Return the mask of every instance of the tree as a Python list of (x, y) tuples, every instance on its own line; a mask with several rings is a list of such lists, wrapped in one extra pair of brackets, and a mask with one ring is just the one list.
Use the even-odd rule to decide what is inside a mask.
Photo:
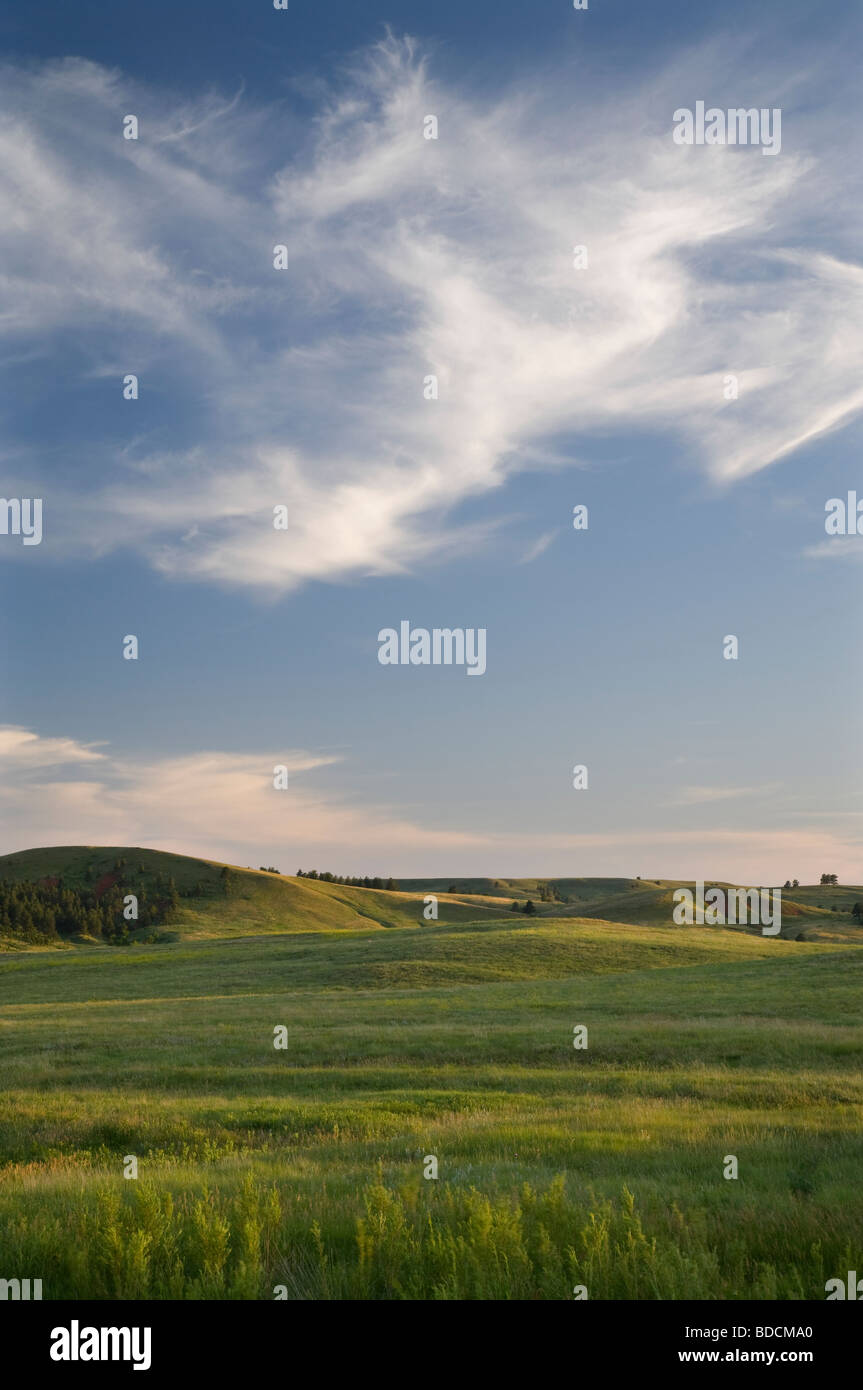
[(519, 904), (517, 899), (512, 899), (510, 911), (519, 912), (520, 910)]
[(836, 885), (838, 882), (838, 878), (836, 874), (825, 873), (821, 875), (820, 882), (822, 886)]
[(853, 906), (851, 910), (853, 916), (857, 921), (858, 925), (863, 925), (863, 902), (858, 901)]
[(793, 888), (796, 888), (800, 886), (798, 880), (794, 878), (792, 885)]
[(786, 889), (791, 889), (792, 885), (790, 880), (786, 880), (783, 886), (785, 890)]
[(454, 894), (457, 892), (457, 888), (455, 884), (451, 884), (447, 891), (450, 894)]
[(535, 915), (536, 909), (531, 899), (527, 899), (522, 912), (526, 915)]

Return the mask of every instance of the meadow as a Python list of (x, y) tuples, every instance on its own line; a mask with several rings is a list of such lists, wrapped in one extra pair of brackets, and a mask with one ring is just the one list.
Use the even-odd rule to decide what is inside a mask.
[[(851, 926), (843, 939), (769, 939), (735, 930), (617, 922), (563, 914), (527, 919), (481, 897), (470, 919), (463, 894), (440, 905), (451, 921), (422, 922), (422, 898), (341, 889), (332, 893), (334, 918), (363, 924), (337, 927), (324, 920), (328, 885), (253, 875), (244, 883), (254, 912), (235, 897), (231, 917), (218, 898), (186, 904), (170, 941), (116, 948), (80, 942), (59, 950), (9, 950), (0, 955), (0, 1276), (42, 1278), (45, 1298), (372, 1299), (571, 1299), (578, 1285), (593, 1299), (823, 1299), (825, 1280), (863, 1266), (862, 1138), (863, 957)], [(315, 929), (302, 931), (302, 910), (255, 931), (279, 892), (317, 895)], [(587, 1026), (588, 1047), (573, 1047), (575, 1026)], [(400, 923), (387, 929), (374, 912), (394, 912)], [(722, 1176), (730, 1155), (739, 1162), (736, 1180)], [(273, 1047), (278, 1027), (288, 1028), (287, 1049)], [(138, 1179), (123, 1178), (131, 1156), (137, 1159)]]

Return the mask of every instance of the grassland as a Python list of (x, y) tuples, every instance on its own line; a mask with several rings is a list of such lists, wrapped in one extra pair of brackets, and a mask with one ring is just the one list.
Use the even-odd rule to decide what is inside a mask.
[[(664, 925), (672, 920), (675, 889), (693, 887), (691, 881), (659, 879), (591, 878), (564, 878), (560, 879), (435, 879), (402, 881), (402, 888), (414, 893), (437, 892), (452, 885), (459, 896), (476, 893), (487, 895), (482, 901), (494, 903), (494, 896), (523, 904), (529, 897), (538, 904), (543, 886), (555, 889), (560, 901), (539, 906), (541, 912), (567, 916), (591, 917), (613, 922), (629, 922), (644, 925)], [(863, 889), (849, 885), (827, 886), (810, 885), (782, 891), (783, 936), (795, 939), (802, 931), (811, 940), (844, 940), (863, 945), (863, 932), (850, 913), (854, 903), (863, 899)], [(728, 889), (737, 885), (714, 879), (704, 886)], [(782, 885), (763, 885), (772, 889)]]
[[(34, 881), (62, 878), (66, 886), (83, 889), (110, 874), (118, 860), (124, 860), (131, 890), (138, 879), (151, 886), (157, 876), (172, 877), (184, 899), (164, 938), (168, 941), (300, 932), (405, 927), (424, 924), (424, 895), (435, 894), (442, 924), (497, 920), (515, 903), (522, 908), (530, 897), (540, 918), (593, 918), (611, 923), (666, 927), (672, 922), (675, 889), (693, 884), (677, 880), (609, 878), (523, 879), (431, 879), (402, 881), (399, 892), (358, 888), (147, 849), (123, 847), (64, 846), (40, 848), (0, 857), (0, 878)], [(855, 902), (863, 898), (863, 888), (840, 886), (805, 886), (782, 893), (783, 937), (863, 945), (863, 932), (850, 913)], [(542, 902), (539, 898), (543, 886), (553, 887), (563, 902)], [(0, 950), (17, 949), (16, 943), (0, 936)], [(220, 876), (227, 866), (230, 878), (227, 892)], [(72, 945), (93, 944), (79, 938)]]
[[(61, 878), (66, 886), (82, 889), (96, 884), (123, 859), (130, 892), (139, 881), (149, 886), (159, 874), (173, 879), (183, 898), (169, 930), (160, 934), (166, 942), (171, 940), (301, 932), (413, 926), (423, 921), (423, 894), (357, 888), (245, 868), (153, 850), (75, 846), (37, 849), (0, 857), (0, 876), (15, 880), (39, 881)], [(438, 902), (439, 921), (464, 922), (499, 915), (500, 903), (493, 909), (486, 902), (442, 894)], [(0, 949), (14, 949), (15, 942), (0, 939)], [(228, 884), (222, 883), (222, 870), (228, 869)], [(89, 944), (78, 939), (72, 945)]]
[[(468, 917), (418, 925), (417, 898), (386, 927), (377, 915), (395, 895), (253, 874), (233, 900), (216, 897), (220, 865), (212, 865), (213, 881), (166, 944), (5, 953), (0, 959), (0, 1273), (43, 1278), (45, 1298), (272, 1298), (277, 1287), (294, 1298), (569, 1298), (580, 1283), (592, 1298), (823, 1299), (825, 1279), (862, 1266), (863, 954), (853, 940), (783, 941), (736, 931), (548, 915), (533, 921), (482, 901)], [(300, 889), (319, 912), (302, 932)], [(57, 873), (56, 851), (53, 859), (28, 865), (33, 873)], [(137, 1156), (138, 1180), (123, 1180), (124, 1159)], [(736, 1181), (722, 1178), (727, 1154), (740, 1163)], [(588, 1048), (573, 1048), (573, 1027), (588, 1028)], [(438, 1158), (438, 1179), (423, 1178), (428, 1155)], [(279, 1025), (288, 1028), (287, 1051), (272, 1045)], [(275, 895), (295, 906), (281, 923)], [(201, 882), (201, 861), (191, 861), (189, 883)], [(104, 850), (107, 859), (147, 852)]]

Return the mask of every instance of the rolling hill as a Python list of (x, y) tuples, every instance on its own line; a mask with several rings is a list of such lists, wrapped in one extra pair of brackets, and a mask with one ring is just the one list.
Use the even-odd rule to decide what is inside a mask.
[[(58, 846), (21, 851), (0, 857), (0, 880), (62, 885), (98, 894), (107, 885), (117, 884), (130, 893), (172, 878), (180, 895), (179, 907), (158, 937), (160, 941), (318, 932), (433, 926), (424, 916), (425, 895), (434, 894), (438, 900), (439, 925), (519, 921), (510, 906), (533, 900), (540, 918), (594, 920), (643, 927), (673, 928), (674, 890), (691, 885), (683, 881), (590, 877), (555, 879), (437, 878), (401, 881), (398, 891), (350, 886), (138, 847)], [(851, 886), (825, 887), (814, 885), (783, 893), (783, 938), (863, 944), (863, 933), (851, 916), (851, 906), (863, 896), (863, 888)], [(131, 929), (131, 940), (139, 942), (152, 933)], [(8, 935), (0, 938), (5, 950), (16, 944)], [(72, 939), (72, 944), (89, 944), (86, 936)], [(551, 890), (557, 901), (541, 901)]]
[[(401, 887), (419, 893), (434, 892), (453, 886), (459, 896), (474, 892), (488, 895), (483, 901), (493, 901), (495, 895), (524, 902), (531, 897), (541, 915), (560, 917), (596, 918), (611, 922), (661, 926), (673, 923), (674, 890), (693, 887), (692, 882), (685, 880), (583, 877), (552, 879), (418, 879), (401, 881)], [(795, 938), (802, 932), (811, 940), (844, 940), (863, 944), (863, 932), (851, 915), (853, 903), (863, 900), (863, 887), (851, 885), (826, 886), (810, 885), (782, 891), (782, 936)], [(541, 903), (540, 894), (543, 887), (554, 891), (559, 901)], [(708, 880), (705, 886), (727, 889), (739, 886), (722, 880)]]
[[(138, 886), (150, 888), (160, 878), (172, 878), (180, 895), (180, 906), (162, 939), (244, 936), (276, 933), (345, 930), (414, 926), (423, 922), (424, 894), (359, 888), (230, 865), (161, 851), (131, 847), (64, 846), (34, 849), (0, 857), (0, 878), (35, 883), (53, 883), (60, 879), (65, 887), (96, 892), (109, 881), (134, 894)], [(485, 902), (439, 894), (439, 922), (454, 923), (498, 917), (501, 911)]]

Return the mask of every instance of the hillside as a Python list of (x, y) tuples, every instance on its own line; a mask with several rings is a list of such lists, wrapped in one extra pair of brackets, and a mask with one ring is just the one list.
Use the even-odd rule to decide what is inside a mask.
[[(37, 884), (61, 880), (65, 887), (96, 892), (110, 880), (132, 894), (143, 885), (149, 889), (159, 878), (172, 878), (180, 895), (180, 906), (160, 935), (163, 939), (224, 937), (283, 933), (415, 926), (423, 922), (424, 894), (359, 888), (257, 870), (160, 851), (130, 847), (64, 846), (34, 849), (0, 857), (0, 878)], [(438, 908), (440, 923), (455, 923), (499, 916), (501, 911), (480, 901), (465, 901), (441, 893)], [(133, 941), (146, 933), (131, 931)]]
[(428, 925), (401, 931), (340, 932), (329, 937), (323, 950), (309, 949), (310, 940), (298, 933), (250, 937), (241, 943), (226, 939), (196, 940), (124, 949), (93, 948), (73, 954), (46, 952), (7, 956), (0, 964), (0, 1004), (38, 1002), (62, 989), (65, 1002), (104, 999), (184, 997), (194, 991), (200, 970), (211, 970), (221, 996), (316, 989), (363, 991), (560, 980), (642, 971), (658, 971), (734, 964), (759, 966), (762, 962), (811, 961), (848, 949), (839, 945), (790, 942), (707, 928), (645, 928), (577, 919), (554, 919), (524, 925), (517, 919), (486, 924)]
[[(551, 879), (520, 878), (506, 879), (425, 879), (403, 880), (402, 887), (418, 893), (439, 891), (442, 887), (454, 887), (459, 896), (475, 891), (490, 895), (484, 900), (493, 902), (495, 894), (522, 902), (531, 897), (541, 915), (572, 916), (648, 926), (672, 924), (675, 889), (693, 887), (691, 881), (683, 880), (584, 877)], [(802, 931), (809, 940), (835, 940), (863, 944), (863, 932), (851, 915), (853, 903), (863, 900), (863, 887), (851, 885), (826, 886), (810, 885), (782, 891), (782, 937), (796, 938)], [(539, 898), (543, 886), (554, 891), (560, 901), (542, 903)], [(709, 880), (705, 886), (727, 889), (739, 886), (719, 880)]]
[[(510, 910), (513, 899), (522, 905), (531, 898), (540, 918), (561, 921), (588, 919), (645, 927), (673, 928), (674, 890), (692, 885), (683, 881), (594, 877), (551, 879), (444, 878), (401, 881), (399, 891), (356, 887), (136, 847), (59, 846), (22, 851), (0, 857), (0, 879), (40, 884), (56, 883), (95, 895), (116, 884), (129, 893), (172, 879), (180, 896), (179, 906), (158, 934), (159, 941), (430, 926), (423, 914), (425, 895), (437, 896), (440, 926), (520, 919)], [(862, 887), (812, 885), (783, 891), (783, 938), (863, 944), (863, 933), (850, 915), (853, 903), (863, 898)], [(132, 943), (154, 938), (153, 931), (129, 926)], [(21, 945), (8, 935), (0, 937), (3, 950)], [(90, 938), (80, 934), (71, 944), (87, 944)], [(551, 891), (559, 901), (541, 901)]]

